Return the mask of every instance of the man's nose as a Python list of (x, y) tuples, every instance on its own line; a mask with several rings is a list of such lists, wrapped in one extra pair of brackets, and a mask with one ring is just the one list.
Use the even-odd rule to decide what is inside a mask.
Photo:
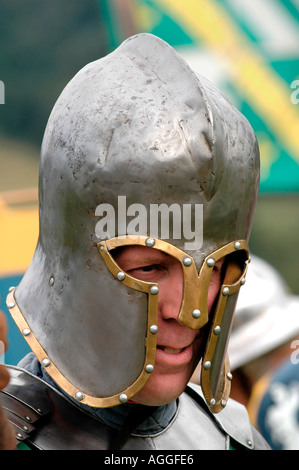
[(172, 276), (172, 278), (159, 287), (159, 310), (160, 314), (164, 320), (175, 319), (178, 317), (180, 310), (183, 297), (183, 274), (178, 272), (176, 275)]

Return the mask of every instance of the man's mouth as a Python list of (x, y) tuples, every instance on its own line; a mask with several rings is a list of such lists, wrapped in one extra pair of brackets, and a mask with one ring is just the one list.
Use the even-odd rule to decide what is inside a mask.
[(184, 352), (185, 347), (183, 348), (174, 348), (166, 346), (162, 346), (158, 345), (157, 348), (164, 351), (165, 353), (172, 354), (180, 354), (183, 350)]

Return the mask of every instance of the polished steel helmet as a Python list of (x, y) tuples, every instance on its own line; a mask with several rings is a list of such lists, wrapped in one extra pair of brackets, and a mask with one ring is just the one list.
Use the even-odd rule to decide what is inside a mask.
[[(183, 58), (162, 40), (149, 34), (141, 34), (127, 40), (111, 54), (84, 67), (68, 84), (57, 101), (50, 116), (43, 140), (40, 167), (40, 234), (34, 257), (20, 284), (8, 297), (8, 306), (21, 331), (39, 360), (60, 387), (77, 400), (94, 407), (109, 407), (127, 401), (145, 385), (154, 369), (156, 345), (159, 286), (137, 280), (122, 271), (114, 259), (113, 249), (129, 245), (149, 246), (175, 257), (181, 264), (184, 275), (184, 291), (178, 321), (192, 329), (207, 328), (206, 348), (202, 360), (202, 385), (205, 397), (214, 412), (222, 409), (228, 397), (230, 374), (225, 352), (239, 287), (243, 282), (248, 260), (248, 240), (259, 181), (259, 154), (255, 136), (248, 122), (211, 83), (191, 70)], [(220, 295), (213, 315), (207, 316), (207, 292), (214, 263), (224, 256), (227, 266)]]
[(245, 285), (240, 294), (234, 318), (228, 350), (232, 371), (247, 364), (272, 351), (298, 336), (299, 332), (299, 296), (292, 294), (286, 282), (276, 268), (265, 260), (255, 255), (251, 255), (251, 261)]

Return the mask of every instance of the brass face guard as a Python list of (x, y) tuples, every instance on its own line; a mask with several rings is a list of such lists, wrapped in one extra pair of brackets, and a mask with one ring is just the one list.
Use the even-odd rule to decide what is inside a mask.
[[(201, 375), (201, 384), (204, 396), (206, 401), (214, 413), (221, 411), (226, 405), (230, 392), (232, 376), (229, 369), (229, 360), (226, 351), (231, 328), (236, 301), (240, 286), (244, 284), (249, 261), (249, 252), (244, 242), (240, 244), (237, 241), (234, 245), (239, 249), (243, 249), (247, 254), (243, 269), (233, 260), (228, 260), (224, 279), (211, 326), (204, 356), (202, 360)], [(234, 301), (230, 304), (231, 298)]]
[[(185, 252), (162, 240), (143, 237), (127, 237), (118, 237), (98, 243), (99, 250), (108, 268), (114, 276), (118, 278), (129, 287), (145, 292), (150, 293), (152, 288), (158, 289), (158, 284), (148, 283), (134, 278), (123, 272), (108, 251), (120, 247), (137, 245), (150, 247), (161, 251), (175, 258), (181, 263), (184, 281), (183, 297), (178, 319), (181, 324), (195, 330), (201, 328), (208, 323), (209, 315), (207, 302), (210, 281), (214, 265), (221, 259), (238, 251), (245, 252), (245, 260), (243, 269), (232, 260), (228, 262), (224, 279), (206, 347), (201, 375), (201, 384), (205, 398), (211, 409), (215, 413), (221, 411), (226, 404), (230, 392), (231, 376), (229, 369), (229, 362), (226, 354), (227, 338), (229, 337), (234, 308), (230, 309), (228, 299), (239, 291), (240, 286), (244, 283), (248, 264), (249, 252), (246, 240), (241, 240), (229, 243), (206, 257), (198, 273), (194, 260)], [(156, 322), (157, 314), (158, 302), (153, 305), (152, 298), (149, 294), (148, 313), (148, 320), (150, 324), (154, 318)], [(225, 340), (221, 344), (220, 338)]]
[[(209, 285), (214, 266), (219, 260), (232, 253), (243, 249), (249, 255), (247, 243), (245, 240), (230, 243), (222, 247), (206, 257), (198, 274), (194, 260), (188, 254), (171, 244), (162, 240), (138, 236), (124, 236), (110, 239), (98, 243), (98, 247), (106, 265), (112, 274), (116, 277), (121, 277), (123, 283), (132, 288), (144, 292), (149, 292), (152, 285), (158, 287), (158, 284), (150, 283), (136, 279), (123, 272), (114, 260), (109, 251), (119, 247), (138, 245), (139, 246), (147, 246), (161, 251), (175, 258), (180, 262), (183, 272), (184, 283), (183, 296), (180, 311), (178, 317), (178, 321), (189, 328), (196, 330), (202, 328), (208, 321), (209, 314), (207, 305)], [(234, 282), (234, 287), (231, 293), (239, 289), (242, 279), (246, 273), (246, 269), (239, 277), (238, 281)], [(152, 313), (151, 305), (149, 305), (149, 317)]]
[[(93, 407), (104, 408), (118, 405), (128, 400), (144, 387), (154, 369), (158, 310), (158, 284), (138, 280), (123, 272), (115, 262), (109, 251), (115, 248), (131, 245), (138, 245), (152, 247), (168, 254), (180, 261), (184, 277), (184, 286), (182, 303), (178, 318), (179, 322), (192, 329), (201, 329), (208, 321), (207, 297), (210, 279), (214, 264), (223, 257), (237, 250), (245, 250), (248, 255), (247, 243), (243, 240), (230, 243), (219, 249), (205, 259), (198, 275), (194, 260), (186, 253), (174, 246), (162, 240), (145, 237), (134, 237), (126, 236), (102, 241), (97, 244), (99, 251), (106, 265), (112, 274), (121, 282), (133, 289), (143, 292), (148, 295), (148, 317), (146, 347), (144, 367), (136, 381), (120, 393), (107, 397), (95, 397), (87, 394), (77, 388), (65, 378), (55, 365), (37, 340), (17, 304), (14, 294), (14, 290), (10, 291), (7, 297), (7, 306), (15, 322), (34, 353), (48, 373), (53, 379), (67, 394), (80, 402)], [(222, 387), (220, 397), (214, 405), (214, 388), (213, 383), (213, 367), (207, 368), (202, 367), (202, 386), (205, 398), (210, 405), (213, 412), (219, 412), (223, 407), (223, 400), (227, 399), (229, 392), (229, 386)], [(210, 335), (203, 363), (212, 362), (217, 346), (217, 337)], [(216, 312), (213, 325), (221, 324), (225, 309), (226, 301), (219, 301), (219, 307)], [(245, 271), (237, 282), (229, 286), (230, 294), (237, 291), (242, 283)], [(222, 288), (229, 287), (223, 284)]]

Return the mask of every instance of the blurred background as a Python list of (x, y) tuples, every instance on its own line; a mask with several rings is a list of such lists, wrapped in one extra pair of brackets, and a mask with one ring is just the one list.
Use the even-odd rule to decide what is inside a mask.
[[(76, 72), (87, 63), (106, 55), (128, 37), (139, 32), (151, 32), (165, 40), (180, 51), (194, 69), (206, 76), (225, 92), (252, 124), (260, 143), (262, 171), (260, 191), (250, 245), (252, 252), (268, 261), (279, 270), (294, 293), (299, 294), (298, 262), (299, 258), (299, 90), (299, 14), (299, 0), (133, 0), (86, 0), (82, 2), (52, 0), (48, 1), (32, 0), (0, 0), (0, 225), (0, 285), (1, 307), (6, 313), (5, 300), (10, 285), (17, 285), (33, 254), (38, 234), (37, 195), (39, 152), (44, 130), (50, 111), (63, 88)], [(27, 347), (9, 319), (10, 342), (18, 345), (7, 352), (6, 362), (15, 364), (24, 354)]]

